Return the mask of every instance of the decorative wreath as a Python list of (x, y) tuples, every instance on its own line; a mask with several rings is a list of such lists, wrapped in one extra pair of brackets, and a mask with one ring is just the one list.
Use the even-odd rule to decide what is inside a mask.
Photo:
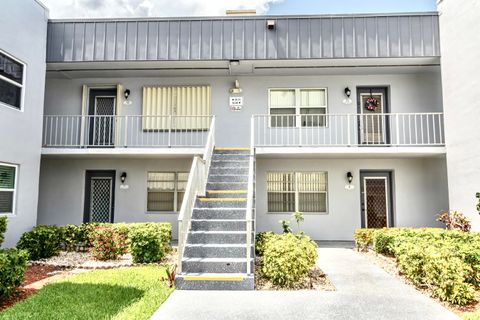
[(375, 111), (377, 109), (378, 105), (378, 100), (372, 97), (371, 97), (367, 99), (365, 103), (365, 108), (370, 111)]

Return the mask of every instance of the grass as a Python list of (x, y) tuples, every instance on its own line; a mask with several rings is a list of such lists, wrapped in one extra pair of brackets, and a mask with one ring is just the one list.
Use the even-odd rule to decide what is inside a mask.
[(140, 267), (126, 268), (108, 270), (97, 270), (73, 276), (63, 281), (45, 286), (38, 293), (6, 310), (0, 314), (0, 319), (33, 319), (37, 320), (50, 319), (137, 319), (149, 319), (154, 312), (167, 298), (173, 290), (168, 285), (162, 278), (166, 277), (165, 267), (155, 266), (144, 266)]

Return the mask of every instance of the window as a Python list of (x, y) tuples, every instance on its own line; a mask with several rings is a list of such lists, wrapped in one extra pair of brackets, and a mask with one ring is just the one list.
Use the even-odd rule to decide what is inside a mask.
[(17, 170), (17, 166), (13, 165), (5, 164), (0, 163), (0, 214), (14, 214), (15, 204), (16, 180)]
[(271, 127), (325, 127), (327, 122), (326, 120), (327, 108), (327, 90), (324, 88), (316, 88), (308, 89), (269, 89), (269, 112), (271, 116)]
[(297, 211), (305, 213), (311, 212), (318, 213), (327, 213), (327, 172), (267, 172), (267, 186), (268, 212), (295, 212)]
[[(143, 108), (142, 113), (145, 117), (143, 120), (143, 130), (166, 130), (170, 129), (181, 130), (193, 129), (198, 130), (205, 130), (209, 128), (211, 111), (210, 86), (157, 86), (153, 87), (143, 87)], [(170, 119), (169, 116), (175, 116)]]
[(19, 62), (6, 54), (0, 51), (0, 103), (20, 110), (22, 105), (22, 94), (24, 83), (24, 71), (25, 67), (23, 63)]
[(147, 211), (165, 211), (174, 212), (179, 211), (181, 207), (186, 186), (188, 179), (188, 172), (147, 172)]

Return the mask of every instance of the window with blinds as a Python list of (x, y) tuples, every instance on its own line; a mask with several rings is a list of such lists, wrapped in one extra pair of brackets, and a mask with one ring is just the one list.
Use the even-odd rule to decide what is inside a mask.
[(268, 212), (274, 213), (277, 212), (298, 212), (323, 213), (327, 212), (327, 172), (267, 172), (267, 188)]
[(6, 164), (0, 163), (0, 214), (13, 214), (14, 210), (16, 186), (16, 182), (17, 166)]
[(327, 111), (327, 88), (302, 89), (298, 88), (296, 89), (269, 89), (269, 112), (271, 116), (271, 127), (323, 127), (327, 125), (326, 117)]
[(147, 211), (152, 212), (159, 211), (176, 212), (180, 210), (188, 178), (188, 172), (147, 172)]
[[(143, 130), (205, 130), (209, 129), (211, 110), (211, 91), (210, 86), (147, 86), (143, 88)], [(175, 116), (170, 118), (169, 116)]]

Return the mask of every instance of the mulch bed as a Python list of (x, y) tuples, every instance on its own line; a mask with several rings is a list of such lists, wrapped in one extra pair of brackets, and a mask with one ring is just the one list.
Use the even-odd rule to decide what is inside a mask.
[(52, 266), (28, 265), (26, 271), (24, 280), (19, 288), (17, 288), (9, 298), (0, 301), (0, 310), (3, 310), (27, 298), (34, 293), (38, 290), (32, 289), (27, 289), (23, 287), (35, 282), (49, 277), (59, 271), (64, 270), (63, 268)]
[(438, 303), (442, 304), (444, 307), (457, 314), (461, 316), (469, 312), (474, 312), (480, 310), (480, 293), (478, 290), (476, 293), (476, 302), (468, 305), (462, 306), (455, 305), (438, 299), (432, 296), (431, 291), (427, 286), (423, 287), (419, 287), (414, 285), (411, 281), (401, 274), (397, 266), (396, 260), (394, 257), (390, 257), (378, 254), (372, 250), (368, 250), (367, 252), (358, 252), (360, 253), (372, 262), (383, 269), (388, 273), (403, 281), (405, 283), (414, 287), (418, 291), (434, 300)]
[(255, 290), (278, 290), (276, 291), (284, 290), (282, 291), (291, 290), (303, 290), (326, 291), (335, 291), (336, 289), (323, 271), (317, 266), (310, 269), (308, 273), (308, 276), (303, 279), (292, 287), (282, 287), (274, 284), (268, 279), (264, 275), (261, 270), (261, 258), (257, 257), (255, 260)]

